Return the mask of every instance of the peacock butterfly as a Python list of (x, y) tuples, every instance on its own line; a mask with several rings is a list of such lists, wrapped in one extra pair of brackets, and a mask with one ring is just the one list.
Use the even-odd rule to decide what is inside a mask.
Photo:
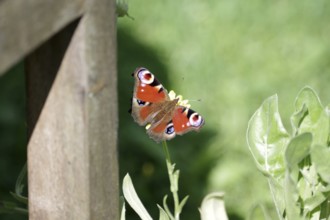
[(151, 72), (145, 68), (139, 66), (132, 75), (135, 79), (135, 82), (131, 109), (130, 111), (133, 118), (138, 124), (142, 126), (149, 124), (151, 125), (147, 130), (148, 136), (157, 142), (173, 139), (177, 135), (175, 134), (182, 135), (193, 130), (198, 131), (205, 123), (204, 119), (197, 113), (188, 107), (179, 104), (180, 99), (178, 97), (171, 99), (167, 91)]

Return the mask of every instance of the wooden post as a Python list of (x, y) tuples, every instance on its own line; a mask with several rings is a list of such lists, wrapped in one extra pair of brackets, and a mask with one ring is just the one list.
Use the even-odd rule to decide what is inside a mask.
[[(117, 135), (118, 118), (117, 105), (116, 47), (115, 0), (100, 0), (86, 2), (86, 11), (80, 20), (71, 40), (42, 109), (40, 115), (32, 116), (35, 124), (28, 146), (29, 207), (29, 216), (30, 220), (85, 219), (119, 219), (118, 188)], [(41, 50), (37, 57), (34, 53), (30, 58), (27, 67), (29, 81), (32, 81), (34, 76), (40, 76), (46, 68), (33, 68), (33, 63), (43, 60)], [(45, 96), (32, 89), (28, 101), (42, 103)], [(51, 76), (47, 79), (45, 80), (54, 80)]]
[(30, 52), (48, 39), (65, 26), (80, 16), (84, 12), (86, 0), (58, 0), (54, 1), (36, 0), (27, 0), (23, 1), (19, 0), (1, 0), (0, 5), (0, 75), (10, 68), (13, 65), (21, 60)]

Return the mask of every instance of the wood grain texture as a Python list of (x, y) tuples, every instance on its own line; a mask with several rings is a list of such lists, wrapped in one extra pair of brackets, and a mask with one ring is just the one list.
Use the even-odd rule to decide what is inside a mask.
[[(118, 128), (116, 57), (116, 31), (115, 0), (99, 0), (89, 2), (86, 6), (86, 12), (81, 18), (72, 38), (61, 64), (30, 139), (28, 147), (29, 193), (29, 219), (34, 220), (41, 219), (45, 220), (76, 219), (82, 220), (86, 219), (119, 219), (119, 194), (117, 148), (117, 126)], [(35, 68), (28, 73), (32, 79), (35, 72), (41, 69)], [(39, 95), (29, 96), (29, 99), (37, 99)]]
[(79, 20), (73, 22), (69, 25), (64, 28), (49, 39), (26, 57), (25, 61), (26, 83), (27, 108), (29, 113), (27, 119), (28, 133), (28, 137), (30, 137), (37, 121), (44, 104), (46, 100), (60, 66), (65, 53), (68, 46), (71, 40), (73, 34), (78, 24)]
[(55, 0), (1, 0), (0, 3), (0, 75), (10, 68), (13, 65), (22, 59), (30, 52), (43, 43), (62, 28), (75, 19), (82, 15), (85, 9), (85, 0)]

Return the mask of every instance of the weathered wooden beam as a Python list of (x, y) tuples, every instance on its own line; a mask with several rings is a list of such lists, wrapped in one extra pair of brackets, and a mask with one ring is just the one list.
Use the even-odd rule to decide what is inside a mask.
[[(80, 20), (65, 55), (30, 139), (28, 147), (29, 207), (29, 219), (34, 220), (39, 219), (48, 220), (77, 219), (81, 220), (88, 219), (119, 219), (119, 204), (118, 200), (119, 194), (117, 151), (117, 131), (118, 123), (117, 100), (116, 49), (116, 33), (115, 0), (99, 0), (97, 1), (90, 1), (86, 8), (86, 12)], [(29, 99), (38, 99), (43, 95), (29, 96)], [(40, 74), (30, 71), (29, 77)], [(34, 71), (40, 71), (37, 67)]]
[(56, 34), (34, 51), (27, 56), (25, 60), (26, 83), (27, 107), (28, 111), (27, 124), (28, 137), (30, 137), (32, 133), (41, 111), (47, 98), (49, 92), (56, 76), (65, 53), (70, 41), (79, 21), (79, 20), (73, 22), (69, 25)]
[(1, 0), (0, 3), (0, 75), (3, 73), (29, 53), (43, 43), (62, 28), (77, 18), (83, 13), (85, 5), (85, 0), (55, 0)]

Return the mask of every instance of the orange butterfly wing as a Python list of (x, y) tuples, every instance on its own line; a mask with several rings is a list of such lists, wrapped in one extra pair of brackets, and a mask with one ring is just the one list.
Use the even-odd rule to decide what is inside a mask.
[(133, 75), (135, 78), (135, 83), (132, 101), (132, 106), (131, 113), (135, 121), (140, 125), (145, 125), (150, 123), (151, 125), (147, 132), (150, 137), (157, 142), (174, 138), (176, 134), (182, 135), (192, 130), (198, 131), (205, 123), (204, 119), (196, 112), (188, 108), (177, 105), (178, 99), (170, 100), (167, 91), (150, 71), (142, 67), (135, 69)]

